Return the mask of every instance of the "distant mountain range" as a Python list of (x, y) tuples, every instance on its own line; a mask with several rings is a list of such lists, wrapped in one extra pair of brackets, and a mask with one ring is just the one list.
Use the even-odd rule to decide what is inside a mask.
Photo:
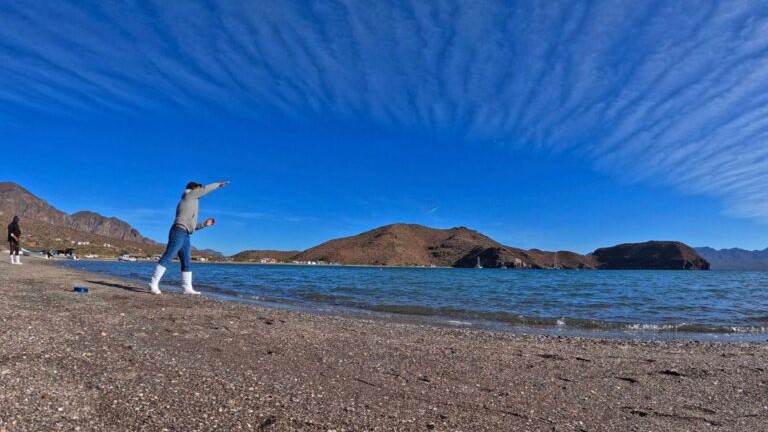
[(134, 242), (155, 244), (155, 242), (143, 236), (126, 222), (113, 217), (106, 217), (90, 211), (82, 211), (69, 215), (57, 209), (19, 185), (11, 182), (1, 182), (0, 187), (0, 215), (7, 217), (17, 215), (24, 219), (29, 219), (86, 233)]
[(750, 251), (738, 248), (722, 249), (718, 250), (708, 247), (698, 247), (694, 249), (711, 264), (711, 268), (715, 270), (748, 270), (761, 271), (768, 270), (768, 249)]
[(90, 211), (81, 211), (70, 215), (59, 210), (21, 186), (11, 182), (0, 182), (0, 221), (7, 225), (14, 216), (18, 215), (22, 219), (23, 245), (28, 248), (37, 249), (65, 249), (71, 247), (77, 248), (82, 253), (96, 253), (110, 255), (123, 253), (146, 254), (155, 254), (162, 251), (162, 245), (143, 236), (127, 222), (113, 217), (106, 217)]
[(381, 227), (353, 236), (332, 240), (299, 253), (276, 251), (244, 251), (234, 256), (237, 261), (258, 261), (262, 258), (270, 258), (285, 262), (296, 261), (302, 262), (317, 261), (357, 265), (405, 266), (430, 266), (512, 268), (613, 269), (709, 269), (709, 264), (691, 248), (683, 243), (655, 241), (602, 248), (588, 255), (567, 251), (544, 251), (536, 249), (525, 250), (504, 245), (476, 231), (463, 227), (437, 229), (415, 224), (394, 224)]
[[(394, 224), (381, 227), (353, 236), (332, 240), (304, 251), (249, 250), (230, 257), (235, 261), (256, 262), (264, 258), (271, 258), (281, 262), (302, 261), (321, 261), (348, 264), (398, 266), (429, 266), (484, 267), (590, 269), (637, 268), (744, 270), (768, 270), (768, 249), (757, 251), (734, 249), (715, 250), (707, 247), (693, 249), (679, 242), (651, 242), (621, 245), (599, 249), (590, 254), (584, 255), (568, 251), (544, 251), (536, 249), (525, 250), (504, 245), (476, 231), (463, 227), (438, 229), (412, 224)], [(90, 211), (82, 211), (70, 214), (61, 211), (16, 183), (0, 181), (0, 223), (7, 224), (14, 215), (21, 216), (25, 247), (41, 249), (62, 249), (76, 246), (81, 254), (96, 253), (107, 256), (122, 253), (149, 255), (162, 253), (164, 245), (143, 236), (127, 222), (114, 217), (106, 217)], [(202, 250), (195, 253), (214, 258), (223, 258), (216, 250)]]
[[(71, 214), (63, 212), (16, 183), (10, 182), (0, 182), (0, 220), (3, 230), (14, 216), (18, 215), (22, 219), (23, 246), (32, 249), (57, 249), (76, 248), (81, 256), (88, 253), (110, 256), (126, 253), (143, 256), (162, 253), (164, 245), (143, 236), (127, 222), (114, 217), (106, 217), (90, 211), (81, 211)], [(212, 250), (196, 251), (196, 254), (211, 257), (221, 257), (220, 253)]]

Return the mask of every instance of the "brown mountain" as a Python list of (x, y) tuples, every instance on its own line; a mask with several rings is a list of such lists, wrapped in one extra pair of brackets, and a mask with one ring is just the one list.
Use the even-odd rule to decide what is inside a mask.
[(550, 268), (569, 269), (596, 269), (598, 264), (591, 255), (584, 255), (569, 251), (544, 251), (536, 249), (532, 249), (525, 252), (532, 257), (534, 264), (533, 268), (542, 268), (546, 269)]
[(212, 249), (198, 249), (193, 246), (193, 251), (201, 255), (212, 258), (224, 258), (224, 254), (216, 250)]
[(664, 241), (650, 241), (645, 243), (623, 244), (612, 247), (597, 249), (592, 255), (597, 262), (600, 269), (646, 269), (650, 268), (671, 270), (675, 269), (692, 270), (708, 270), (711, 265), (692, 248), (680, 242)]
[(113, 217), (108, 218), (94, 212), (82, 211), (69, 215), (57, 209), (19, 185), (11, 182), (0, 182), (0, 219), (11, 219), (15, 214), (26, 220), (32, 220), (46, 223), (56, 226), (94, 235), (140, 243), (155, 244), (155, 242), (142, 236), (138, 231), (131, 227), (128, 223)]
[(236, 254), (231, 257), (235, 262), (257, 262), (264, 258), (273, 259), (279, 262), (288, 262), (292, 261), (294, 257), (300, 253), (300, 251), (288, 251), (266, 250), (246, 250)]
[(139, 232), (126, 222), (114, 217), (104, 217), (97, 213), (86, 211), (80, 211), (69, 216), (69, 227), (79, 231), (100, 235), (113, 238), (138, 242), (145, 242), (152, 241), (143, 237)]
[(11, 219), (15, 214), (25, 219), (31, 219), (55, 225), (69, 226), (69, 215), (56, 209), (45, 201), (37, 197), (19, 185), (11, 182), (0, 182), (0, 216), (4, 219)]
[(478, 252), (489, 247), (502, 247), (499, 243), (477, 232), (462, 227), (443, 230), (412, 224), (395, 224), (381, 227), (353, 236), (329, 241), (298, 254), (295, 259), (301, 261), (323, 261), (362, 265), (413, 266), (425, 265), (452, 266), (468, 254), (474, 251)]
[(87, 253), (96, 253), (102, 255), (115, 255), (125, 253), (144, 255), (156, 254), (163, 251), (162, 245), (144, 237), (127, 223), (119, 219), (105, 217), (93, 212), (83, 211), (69, 215), (59, 210), (21, 186), (11, 182), (0, 182), (0, 224), (7, 225), (15, 214), (22, 218), (23, 246), (35, 249), (65, 249), (71, 247), (77, 248), (81, 255)]
[[(337, 262), (347, 264), (401, 266), (431, 266), (476, 267), (478, 262), (484, 267), (549, 268), (556, 263), (555, 253), (534, 250), (528, 251), (506, 246), (476, 231), (463, 227), (444, 229), (437, 229), (414, 224), (394, 224), (385, 226), (353, 236), (329, 241), (297, 255), (293, 259), (301, 261), (316, 261)], [(565, 268), (594, 268), (594, 263), (591, 258), (569, 252), (559, 252), (558, 266)]]
[(329, 241), (300, 253), (268, 251), (259, 251), (252, 256), (275, 258), (284, 261), (320, 261), (359, 265), (476, 267), (479, 263), (481, 267), (588, 269), (708, 269), (708, 264), (691, 248), (679, 242), (653, 242), (620, 245), (610, 248), (602, 248), (587, 256), (568, 251), (549, 252), (536, 249), (524, 250), (503, 245), (480, 233), (464, 227), (445, 229), (436, 229), (414, 224), (393, 224), (374, 229), (357, 235)]

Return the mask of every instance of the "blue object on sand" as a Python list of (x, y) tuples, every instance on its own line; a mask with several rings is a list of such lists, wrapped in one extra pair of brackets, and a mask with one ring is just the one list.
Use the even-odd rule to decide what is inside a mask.
[(85, 287), (76, 286), (73, 291), (78, 295), (84, 295), (88, 293), (88, 289), (89, 288)]

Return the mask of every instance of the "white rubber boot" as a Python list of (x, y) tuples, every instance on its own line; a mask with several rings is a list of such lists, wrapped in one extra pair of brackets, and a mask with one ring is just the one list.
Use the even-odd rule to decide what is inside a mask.
[(151, 281), (149, 285), (152, 294), (161, 294), (159, 287), (159, 283), (165, 272), (166, 268), (158, 264), (155, 269)]
[(11, 254), (10, 257), (10, 263), (13, 265), (17, 264), (16, 263), (15, 259), (15, 255)]
[(193, 289), (192, 282), (192, 272), (182, 272), (182, 286), (184, 290), (184, 294), (200, 295), (200, 292)]
[(20, 255), (17, 255), (15, 256), (16, 260), (15, 264), (20, 265), (22, 265), (20, 258)]

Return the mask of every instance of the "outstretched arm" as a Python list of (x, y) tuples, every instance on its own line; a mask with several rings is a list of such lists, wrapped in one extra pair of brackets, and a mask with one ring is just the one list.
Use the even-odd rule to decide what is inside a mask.
[(195, 189), (189, 192), (189, 196), (200, 198), (215, 190), (225, 186), (229, 184), (229, 181), (223, 181), (221, 182), (213, 183), (197, 189)]
[(213, 218), (208, 218), (202, 223), (198, 223), (195, 229), (196, 231), (213, 225), (215, 224), (215, 219)]

